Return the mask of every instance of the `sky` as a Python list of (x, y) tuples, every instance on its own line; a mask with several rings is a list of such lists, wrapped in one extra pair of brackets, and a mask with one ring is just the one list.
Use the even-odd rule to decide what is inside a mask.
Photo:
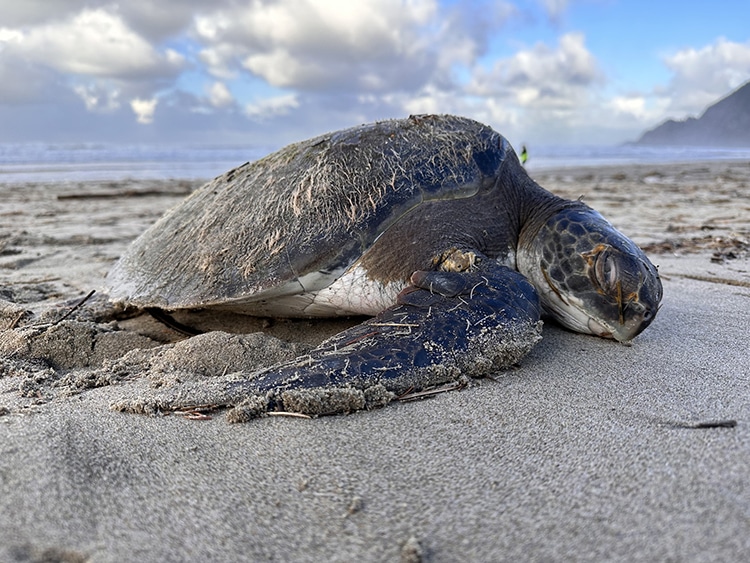
[(238, 144), (271, 148), (360, 123), (421, 113), (453, 113), (473, 118), (492, 126), (515, 144), (616, 144), (634, 139), (666, 119), (699, 115), (706, 106), (750, 80), (750, 1), (661, 0), (187, 0), (0, 0), (0, 142), (89, 142)]

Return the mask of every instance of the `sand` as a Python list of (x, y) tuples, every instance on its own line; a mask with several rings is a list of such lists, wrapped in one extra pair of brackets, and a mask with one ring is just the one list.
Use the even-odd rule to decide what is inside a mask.
[[(352, 322), (234, 320), (232, 333), (217, 330), (189, 339), (149, 318), (113, 321), (101, 295), (104, 274), (131, 240), (195, 185), (187, 182), (138, 182), (0, 185), (0, 561), (266, 561), (541, 561), (693, 561), (740, 560), (750, 547), (750, 353), (747, 346), (750, 312), (750, 163), (713, 163), (535, 171), (538, 182), (568, 198), (582, 197), (646, 249), (664, 278), (665, 299), (657, 320), (629, 346), (569, 332), (546, 322), (542, 340), (517, 367), (428, 398), (345, 415), (313, 418), (266, 416), (238, 425), (216, 402), (218, 383), (231, 376), (229, 366), (263, 367), (301, 354)], [(182, 400), (194, 404), (203, 392), (215, 404), (174, 413), (169, 410)], [(94, 288), (99, 292), (80, 309), (70, 309)], [(203, 329), (219, 328), (216, 319), (202, 317)]]

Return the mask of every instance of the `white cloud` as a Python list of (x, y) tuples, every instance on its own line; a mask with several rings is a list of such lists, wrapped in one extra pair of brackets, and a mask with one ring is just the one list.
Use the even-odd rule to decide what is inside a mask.
[(603, 109), (612, 113), (609, 123), (615, 125), (618, 123), (625, 125), (629, 123), (634, 124), (642, 128), (648, 127), (658, 122), (663, 120), (669, 103), (668, 98), (650, 96), (639, 94), (628, 94), (616, 96), (603, 102)]
[(209, 89), (209, 100), (212, 106), (218, 108), (230, 106), (235, 102), (234, 98), (226, 85), (222, 82), (215, 82)]
[(58, 22), (44, 24), (19, 33), (12, 41), (13, 50), (23, 55), (29, 60), (62, 72), (94, 77), (122, 78), (147, 77), (174, 74), (184, 63), (181, 56), (174, 52), (160, 53), (150, 44), (126, 26), (121, 17), (101, 9), (87, 9), (72, 17)]
[(244, 50), (228, 43), (223, 43), (202, 49), (198, 56), (199, 60), (205, 65), (206, 71), (213, 76), (220, 79), (232, 79), (237, 77), (239, 73), (239, 65), (235, 62), (240, 59), (243, 55)]
[(555, 20), (559, 19), (563, 13), (567, 10), (570, 0), (540, 0), (541, 4), (545, 9), (550, 19)]
[[(191, 26), (196, 12), (207, 9), (216, 9), (225, 4), (231, 4), (234, 0), (212, 0), (208, 2), (204, 0), (129, 0), (114, 3), (110, 0), (98, 0), (105, 6), (116, 6), (116, 10), (131, 29), (137, 30), (140, 35), (153, 43), (157, 43), (162, 40), (180, 34)], [(88, 0), (87, 5), (91, 5), (92, 0)]]
[(112, 111), (118, 109), (120, 106), (119, 98), (120, 94), (119, 90), (115, 88), (101, 88), (94, 84), (84, 85), (80, 84), (73, 87), (74, 92), (83, 100), (88, 111)]
[(297, 96), (292, 94), (264, 99), (252, 104), (248, 104), (245, 108), (245, 114), (252, 119), (256, 121), (263, 121), (276, 117), (286, 115), (291, 111), (299, 107), (299, 102)]
[(3, 46), (3, 43), (18, 43), (22, 41), (24, 36), (20, 31), (16, 29), (4, 28), (0, 28), (0, 50)]
[(261, 77), (271, 85), (279, 88), (292, 87), (298, 87), (305, 84), (310, 84), (319, 79), (323, 73), (313, 65), (308, 65), (303, 61), (293, 56), (287, 51), (279, 49), (274, 51), (250, 55), (243, 60), (242, 66), (251, 72)]
[[(26, 10), (13, 8), (4, 23), (17, 23), (16, 27), (0, 28), (0, 77), (4, 86), (0, 101), (19, 103), (24, 97), (27, 101), (42, 100), (73, 102), (77, 99), (87, 110), (96, 114), (112, 113), (120, 109), (120, 99), (147, 100), (177, 77), (186, 65), (185, 57), (174, 49), (157, 47), (131, 27), (115, 5), (107, 3), (99, 7), (86, 7), (89, 2), (41, 2), (29, 0), (25, 4)], [(153, 109), (142, 103), (130, 104), (139, 122), (153, 121)]]
[[(158, 2), (151, 0), (129, 0), (122, 2), (111, 0), (0, 0), (0, 12), (2, 12), (2, 24), (11, 28), (30, 28), (71, 18), (85, 10), (101, 8), (111, 13), (118, 13), (129, 27), (138, 31), (138, 34), (152, 41), (158, 41), (181, 32), (189, 26), (196, 11), (206, 8), (206, 0), (162, 0)], [(234, 0), (212, 0), (210, 5), (214, 8), (230, 3)]]
[(643, 118), (646, 114), (646, 101), (645, 97), (637, 95), (633, 95), (631, 96), (616, 96), (610, 100), (609, 105), (614, 112), (621, 114), (630, 115), (639, 118)]
[(561, 36), (557, 47), (553, 49), (541, 42), (529, 49), (519, 51), (510, 58), (497, 60), (489, 72), (479, 69), (468, 91), (481, 97), (505, 99), (522, 107), (541, 109), (564, 109), (576, 107), (586, 102), (589, 89), (603, 79), (593, 55), (586, 49), (584, 36), (579, 33), (572, 33)]
[(664, 59), (664, 64), (675, 74), (665, 92), (671, 99), (670, 111), (696, 113), (748, 80), (750, 76), (750, 42), (738, 43), (719, 38), (716, 42), (698, 49), (690, 48), (679, 51)]
[(145, 124), (152, 124), (158, 100), (154, 98), (148, 100), (136, 98), (136, 99), (131, 100), (130, 105), (132, 110), (136, 115), (138, 123)]
[(60, 19), (76, 13), (90, 4), (90, 0), (25, 0), (21, 1), (7, 0), (2, 0), (2, 24), (11, 27), (20, 27), (38, 25), (46, 22)]
[(335, 0), (324, 2), (309, 0), (289, 0), (281, 2), (257, 2), (196, 17), (195, 34), (205, 46), (201, 56), (216, 77), (226, 77), (233, 71), (245, 69), (274, 87), (313, 91), (336, 90), (384, 92), (391, 89), (413, 90), (427, 82), (436, 69), (439, 51), (453, 42), (464, 42), (472, 33), (449, 33), (438, 25), (439, 6), (435, 0)]

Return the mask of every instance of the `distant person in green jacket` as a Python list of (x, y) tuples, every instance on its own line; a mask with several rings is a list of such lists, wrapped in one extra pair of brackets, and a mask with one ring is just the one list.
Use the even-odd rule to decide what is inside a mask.
[(528, 152), (526, 146), (524, 145), (526, 144), (522, 145), (522, 149), (520, 154), (520, 158), (522, 165), (526, 166), (525, 165), (528, 159)]

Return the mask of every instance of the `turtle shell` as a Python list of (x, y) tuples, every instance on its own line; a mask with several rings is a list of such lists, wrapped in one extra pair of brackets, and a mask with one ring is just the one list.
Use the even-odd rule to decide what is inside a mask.
[(221, 306), (319, 290), (328, 285), (359, 258), (394, 223), (424, 202), (469, 197), (478, 191), (483, 178), (496, 176), (509, 148), (505, 139), (484, 124), (454, 116), (413, 116), (406, 119), (382, 121), (327, 134), (286, 147), (255, 162), (242, 165), (209, 182), (171, 210), (133, 242), (108, 275), (111, 298), (138, 306), (176, 309)]

